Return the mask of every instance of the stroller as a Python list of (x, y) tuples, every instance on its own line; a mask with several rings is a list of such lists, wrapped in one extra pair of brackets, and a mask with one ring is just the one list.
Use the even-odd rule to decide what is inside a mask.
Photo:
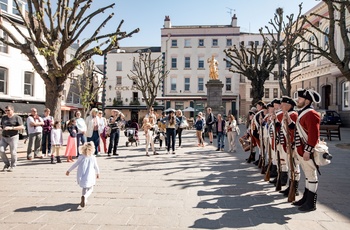
[(128, 139), (126, 142), (126, 147), (128, 147), (130, 142), (130, 144), (131, 146), (134, 142), (136, 146), (138, 146), (139, 140), (138, 135), (138, 131), (139, 127), (137, 123), (138, 122), (133, 122), (129, 121), (126, 126), (126, 129), (124, 131), (125, 136), (129, 138)]

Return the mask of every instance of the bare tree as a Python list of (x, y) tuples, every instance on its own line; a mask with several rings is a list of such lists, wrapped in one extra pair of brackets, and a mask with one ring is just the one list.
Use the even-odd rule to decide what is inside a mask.
[(131, 70), (131, 75), (127, 75), (129, 79), (134, 82), (134, 87), (141, 92), (145, 102), (148, 109), (153, 105), (158, 94), (159, 88), (164, 81), (170, 71), (165, 71), (165, 64), (161, 55), (153, 60), (152, 55), (151, 49), (146, 52), (141, 52), (138, 58), (134, 57), (133, 60), (133, 70)]
[(269, 44), (266, 39), (258, 49), (258, 45), (252, 42), (248, 48), (241, 43), (238, 49), (235, 45), (229, 49), (225, 49), (224, 52), (228, 58), (224, 58), (224, 61), (231, 63), (231, 67), (229, 71), (235, 73), (241, 74), (251, 81), (252, 91), (252, 105), (254, 105), (260, 100), (264, 97), (264, 85), (265, 81), (269, 78), (270, 74), (275, 66), (277, 61), (276, 56), (274, 53), (274, 47)]
[(302, 33), (305, 22), (301, 13), (302, 9), (302, 4), (299, 4), (299, 10), (298, 14), (295, 19), (293, 14), (286, 16), (286, 20), (284, 20), (284, 12), (282, 8), (277, 8), (273, 20), (271, 19), (269, 23), (272, 27), (272, 29), (266, 25), (265, 27), (269, 35), (269, 39), (264, 35), (260, 29), (262, 35), (272, 43), (275, 47), (278, 69), (277, 73), (280, 87), (282, 94), (285, 95), (291, 96), (291, 84), (294, 79), (300, 75), (298, 75), (291, 80), (291, 75), (296, 72), (309, 66), (300, 67), (300, 63), (306, 62), (305, 57), (309, 54), (301, 52), (301, 48), (299, 42), (298, 43), (299, 35)]
[[(305, 52), (322, 56), (328, 59), (330, 62), (335, 64), (340, 71), (342, 75), (350, 81), (350, 50), (349, 27), (349, 22), (347, 19), (350, 12), (350, 1), (346, 0), (322, 0), (327, 6), (328, 11), (328, 15), (323, 15), (316, 13), (311, 13), (309, 17), (305, 17), (306, 25), (304, 28), (304, 33), (300, 34), (301, 40), (307, 43), (312, 49), (305, 50)], [(309, 19), (314, 17), (325, 20), (328, 25), (328, 29), (324, 30), (320, 30), (319, 23), (314, 23)], [(308, 40), (305, 34), (310, 33), (313, 36), (314, 40)], [(344, 48), (344, 54), (340, 54), (337, 50), (339, 46)], [(320, 41), (321, 38), (326, 38), (327, 44), (322, 45)], [(336, 39), (336, 33), (338, 30), (340, 33), (340, 39)], [(317, 35), (321, 35), (321, 37)]]
[[(126, 38), (139, 31), (138, 28), (129, 33), (121, 31), (123, 19), (112, 33), (101, 34), (101, 30), (110, 20), (114, 14), (112, 13), (105, 18), (95, 29), (91, 27), (91, 23), (98, 16), (107, 10), (113, 8), (114, 3), (104, 7), (92, 7), (93, 0), (57, 0), (57, 5), (52, 5), (50, 0), (27, 0), (27, 12), (22, 12), (20, 0), (14, 0), (15, 6), (21, 18), (21, 23), (17, 23), (11, 15), (2, 13), (0, 16), (0, 29), (4, 31), (10, 39), (0, 37), (0, 41), (10, 46), (20, 50), (26, 56), (32, 64), (34, 69), (44, 81), (46, 90), (46, 106), (51, 109), (56, 120), (60, 120), (61, 112), (61, 97), (63, 92), (64, 84), (69, 75), (79, 64), (88, 60), (95, 55), (103, 55), (112, 49), (118, 47), (118, 41), (122, 39)], [(81, 38), (83, 31), (91, 31), (91, 36), (85, 39), (73, 55), (73, 58), (67, 58), (67, 50)], [(47, 63), (40, 62), (39, 57), (43, 57)]]

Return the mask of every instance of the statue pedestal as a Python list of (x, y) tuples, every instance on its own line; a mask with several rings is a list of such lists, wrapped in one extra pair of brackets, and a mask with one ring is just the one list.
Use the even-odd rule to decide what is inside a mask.
[(213, 112), (215, 116), (219, 113), (223, 115), (224, 112), (222, 106), (222, 89), (224, 85), (220, 80), (209, 80), (205, 85), (207, 89), (207, 106), (212, 108), (212, 112)]

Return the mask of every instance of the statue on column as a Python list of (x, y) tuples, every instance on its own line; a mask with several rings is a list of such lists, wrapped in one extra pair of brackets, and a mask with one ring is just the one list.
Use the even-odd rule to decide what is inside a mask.
[(211, 58), (208, 58), (207, 63), (209, 63), (209, 67), (210, 71), (209, 76), (211, 80), (217, 80), (219, 79), (218, 74), (218, 65), (219, 63), (215, 58), (213, 54)]

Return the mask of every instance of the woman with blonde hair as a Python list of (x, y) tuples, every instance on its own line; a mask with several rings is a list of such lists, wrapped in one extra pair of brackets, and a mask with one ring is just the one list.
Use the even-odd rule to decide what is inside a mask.
[(236, 152), (236, 145), (237, 127), (237, 123), (234, 116), (232, 114), (228, 116), (228, 122), (226, 122), (225, 130), (227, 135), (228, 145), (229, 152)]
[(182, 132), (185, 127), (185, 125), (187, 122), (187, 120), (185, 116), (184, 117), (181, 110), (177, 110), (176, 113), (176, 117), (178, 118), (177, 122), (177, 126), (176, 133), (178, 136), (179, 140), (179, 144), (178, 148), (181, 148), (182, 138)]

